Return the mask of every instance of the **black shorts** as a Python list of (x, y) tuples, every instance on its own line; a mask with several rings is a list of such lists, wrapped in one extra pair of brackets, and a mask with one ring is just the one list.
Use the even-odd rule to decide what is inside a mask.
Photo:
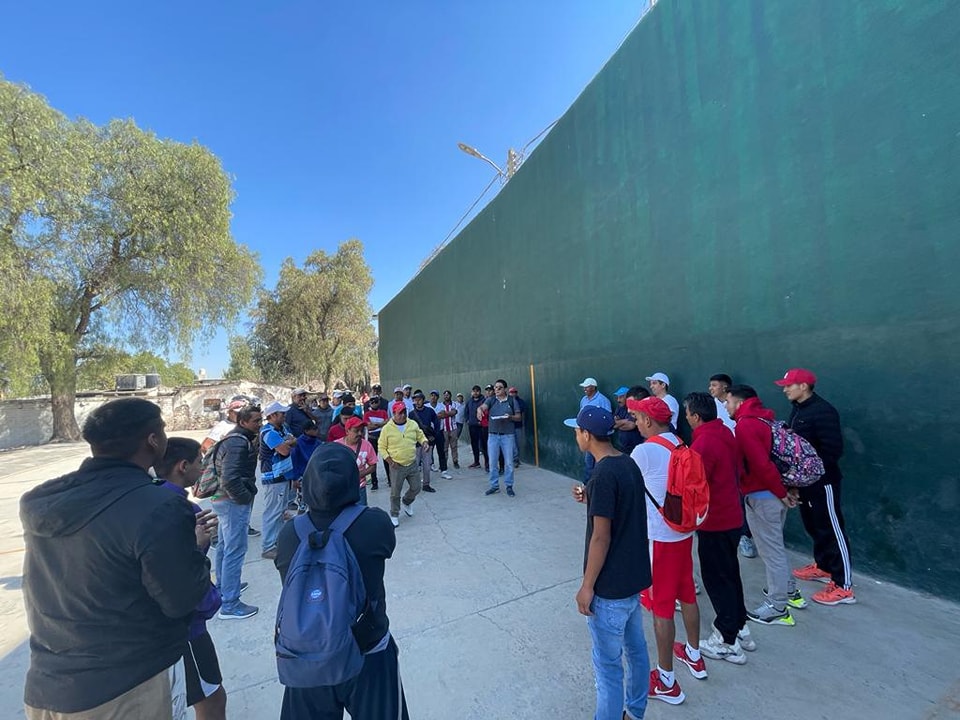
[(212, 695), (222, 686), (222, 676), (214, 644), (208, 631), (189, 641), (187, 651), (184, 656), (187, 701), (188, 706), (192, 706)]

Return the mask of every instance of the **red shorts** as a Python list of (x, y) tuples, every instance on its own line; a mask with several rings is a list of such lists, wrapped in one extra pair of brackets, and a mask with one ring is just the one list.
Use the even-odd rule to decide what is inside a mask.
[(678, 542), (651, 541), (651, 558), (652, 586), (641, 593), (641, 603), (657, 617), (672, 618), (676, 610), (676, 601), (689, 604), (697, 602), (693, 578), (693, 567), (692, 552), (693, 536)]

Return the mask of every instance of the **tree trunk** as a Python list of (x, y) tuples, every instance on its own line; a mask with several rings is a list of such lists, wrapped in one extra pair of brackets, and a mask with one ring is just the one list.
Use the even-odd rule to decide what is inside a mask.
[(53, 430), (51, 441), (77, 442), (82, 438), (75, 416), (76, 378), (76, 359), (73, 347), (65, 345), (48, 347), (40, 352), (40, 362), (42, 374), (49, 384), (51, 395), (51, 405), (53, 420)]

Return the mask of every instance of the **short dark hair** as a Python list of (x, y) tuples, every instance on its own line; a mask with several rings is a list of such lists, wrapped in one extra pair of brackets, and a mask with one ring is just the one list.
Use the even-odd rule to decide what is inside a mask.
[(717, 419), (717, 408), (715, 399), (709, 393), (703, 392), (690, 392), (684, 399), (684, 404), (688, 413), (692, 415), (696, 415), (700, 417), (701, 421), (708, 422)]
[(589, 433), (594, 441), (601, 443), (612, 443), (612, 435), (597, 435), (593, 433)]
[(736, 398), (743, 400), (758, 397), (757, 392), (751, 386), (743, 384), (732, 385), (728, 390), (728, 394)]
[(727, 385), (728, 387), (733, 385), (732, 378), (728, 375), (724, 373), (713, 374), (709, 379), (710, 382), (715, 381), (723, 383)]
[(258, 405), (248, 405), (237, 412), (238, 423), (248, 422), (256, 413), (262, 413), (261, 407)]
[(504, 389), (508, 388), (508, 384), (506, 380), (502, 379), (497, 379), (494, 384), (502, 384), (504, 387)]
[(346, 393), (341, 396), (341, 404), (356, 404), (356, 401), (354, 397), (351, 393)]
[(94, 410), (85, 421), (81, 437), (90, 445), (94, 455), (128, 459), (136, 455), (146, 437), (153, 433), (160, 432), (164, 425), (161, 415), (160, 407), (154, 403), (141, 398), (122, 398), (107, 403)]
[(482, 391), (482, 388), (478, 385), (474, 385), (471, 390), (471, 392), (474, 391)]
[(630, 387), (627, 393), (627, 397), (632, 399), (641, 400), (645, 398), (650, 397), (651, 393), (647, 387), (640, 385), (635, 385)]
[(199, 456), (201, 449), (200, 443), (193, 439), (182, 437), (170, 437), (168, 441), (166, 451), (161, 461), (155, 464), (154, 468), (159, 478), (168, 478), (174, 467), (181, 461), (193, 462)]

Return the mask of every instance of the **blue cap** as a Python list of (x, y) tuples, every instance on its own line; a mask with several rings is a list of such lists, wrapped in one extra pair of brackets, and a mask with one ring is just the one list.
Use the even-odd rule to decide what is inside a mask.
[(614, 428), (614, 417), (610, 411), (596, 406), (586, 406), (579, 412), (577, 417), (564, 420), (564, 424), (569, 427), (574, 428), (578, 427), (587, 431), (594, 435), (601, 436), (613, 434)]
[(626, 386), (622, 386), (615, 390), (613, 394), (615, 397), (618, 396), (625, 395), (629, 392), (629, 388)]

